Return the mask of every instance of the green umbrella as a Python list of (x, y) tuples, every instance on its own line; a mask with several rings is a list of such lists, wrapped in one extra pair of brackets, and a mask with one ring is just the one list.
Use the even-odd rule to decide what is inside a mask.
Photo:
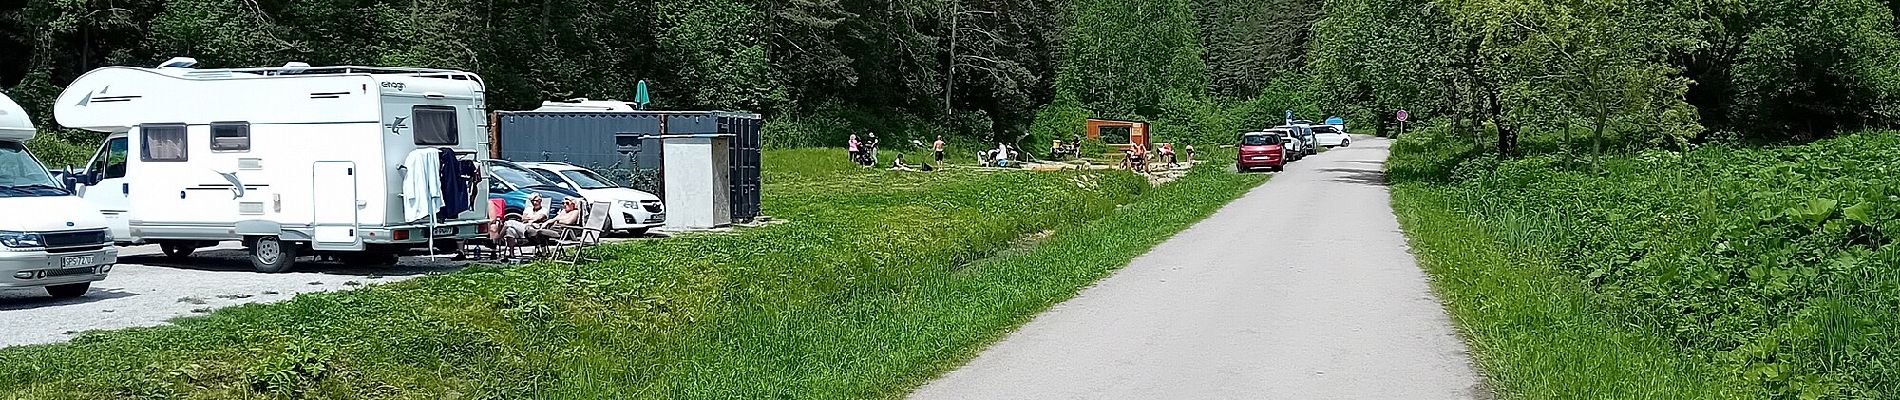
[(637, 91), (634, 103), (639, 104), (641, 109), (645, 109), (650, 100), (647, 82), (644, 80), (640, 80), (637, 84)]

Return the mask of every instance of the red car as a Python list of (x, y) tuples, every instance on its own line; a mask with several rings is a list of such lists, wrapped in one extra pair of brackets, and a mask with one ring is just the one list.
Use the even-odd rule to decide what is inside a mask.
[(1237, 165), (1238, 171), (1247, 171), (1260, 168), (1269, 168), (1275, 171), (1283, 170), (1288, 158), (1280, 135), (1274, 132), (1251, 132), (1240, 135)]

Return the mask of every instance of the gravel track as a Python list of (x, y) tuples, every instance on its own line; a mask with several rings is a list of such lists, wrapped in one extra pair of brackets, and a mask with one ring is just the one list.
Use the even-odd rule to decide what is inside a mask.
[(269, 274), (254, 272), (245, 250), (234, 243), (200, 250), (185, 260), (169, 260), (153, 245), (120, 248), (119, 262), (104, 281), (94, 282), (88, 295), (75, 299), (54, 300), (39, 288), (0, 289), (0, 343), (0, 347), (63, 342), (84, 331), (161, 325), (177, 317), (200, 315), (219, 308), (243, 304), (282, 301), (301, 293), (350, 289), (369, 284), (388, 283), (461, 268), (466, 263), (421, 257), (404, 257), (397, 267), (354, 267), (307, 258), (289, 273)]
[(916, 390), (913, 399), (1229, 399), (1457, 399), (1490, 397), (1470, 363), (1463, 344), (1412, 257), (1392, 211), (1382, 172), (1390, 141), (1357, 136), (1352, 147), (1340, 148), (1297, 162), (1265, 184), (1133, 261), (1129, 266), (1040, 315), (963, 366)]

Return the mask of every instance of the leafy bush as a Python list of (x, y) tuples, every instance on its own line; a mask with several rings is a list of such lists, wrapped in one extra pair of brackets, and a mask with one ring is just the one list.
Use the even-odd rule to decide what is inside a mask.
[(1444, 197), (1455, 212), (1489, 229), (1500, 247), (1544, 256), (1586, 289), (1591, 302), (1615, 320), (1662, 337), (1684, 358), (1729, 372), (1717, 378), (1762, 398), (1893, 398), (1900, 393), (1900, 375), (1892, 374), (1900, 359), (1900, 293), (1900, 187), (1893, 178), (1900, 170), (1892, 155), (1900, 151), (1900, 132), (1859, 134), (1801, 146), (1770, 148), (1707, 147), (1686, 153), (1650, 151), (1606, 158), (1599, 169), (1554, 154), (1513, 160), (1479, 157), (1438, 135), (1418, 134), (1400, 140), (1391, 164), (1393, 182), (1410, 191)]

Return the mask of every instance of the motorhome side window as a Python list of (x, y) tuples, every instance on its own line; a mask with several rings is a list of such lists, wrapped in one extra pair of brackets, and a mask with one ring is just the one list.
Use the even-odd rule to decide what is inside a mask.
[(188, 160), (188, 146), (186, 125), (180, 124), (174, 125), (144, 125), (140, 126), (141, 150), (141, 161), (150, 162), (179, 162)]
[(414, 137), (416, 145), (456, 145), (459, 141), (459, 135), (456, 110), (452, 107), (440, 106), (417, 106), (412, 109), (414, 124)]
[(250, 151), (250, 124), (246, 122), (213, 122), (211, 126), (211, 151)]

